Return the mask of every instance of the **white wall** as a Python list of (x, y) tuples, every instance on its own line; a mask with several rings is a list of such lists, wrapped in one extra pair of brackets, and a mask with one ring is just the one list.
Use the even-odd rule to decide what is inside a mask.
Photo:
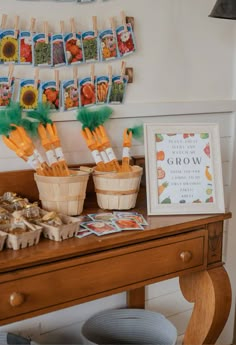
[[(230, 208), (235, 202), (230, 205), (230, 190), (235, 187), (231, 182), (232, 168), (232, 156), (234, 148), (234, 119), (235, 103), (232, 99), (234, 87), (234, 73), (235, 22), (212, 19), (207, 16), (214, 4), (215, 0), (110, 0), (103, 2), (99, 0), (92, 4), (61, 3), (45, 1), (34, 1), (0, 0), (1, 13), (9, 14), (9, 26), (13, 21), (15, 15), (20, 15), (22, 28), (28, 28), (30, 16), (37, 18), (37, 30), (42, 29), (42, 20), (48, 20), (51, 31), (59, 30), (59, 22), (62, 18), (69, 24), (69, 18), (74, 16), (79, 28), (84, 31), (91, 23), (91, 17), (97, 14), (99, 27), (103, 28), (107, 25), (109, 16), (115, 16), (120, 24), (119, 16), (121, 9), (135, 18), (135, 33), (137, 44), (137, 52), (126, 59), (127, 65), (134, 68), (134, 84), (129, 84), (125, 104), (115, 107), (113, 116), (107, 125), (113, 144), (119, 158), (121, 153), (121, 138), (123, 130), (126, 126), (130, 127), (143, 121), (154, 122), (217, 122), (220, 126), (221, 143), (226, 207)], [(1, 327), (0, 330), (8, 330), (25, 335), (31, 335), (41, 343), (79, 343), (78, 327), (90, 316), (100, 309), (125, 306), (125, 294), (120, 294), (29, 320)], [(176, 278), (169, 281), (152, 285), (147, 290), (147, 308), (162, 312), (177, 326), (179, 334), (183, 334), (192, 306), (182, 298)], [(57, 122), (63, 148), (68, 162), (81, 164), (92, 160), (80, 135), (80, 124), (75, 121), (75, 112), (67, 112), (53, 117)], [(26, 164), (18, 158), (0, 142), (0, 171), (29, 168)], [(15, 66), (15, 74), (17, 78), (33, 76), (33, 67)], [(220, 343), (229, 344), (232, 339), (232, 327), (233, 314)], [(225, 231), (225, 242), (224, 251), (226, 260), (233, 261), (227, 240), (228, 222)], [(60, 69), (61, 78), (68, 78), (73, 74), (68, 66)], [(134, 142), (132, 154), (143, 154), (144, 150), (141, 144)], [(53, 77), (53, 70), (44, 70), (39, 73), (42, 80)], [(88, 66), (79, 66), (79, 76), (88, 74)], [(106, 64), (99, 63), (94, 69), (98, 72), (105, 72)], [(120, 70), (120, 60), (112, 63), (114, 69)], [(6, 71), (8, 67), (0, 66), (0, 71)]]

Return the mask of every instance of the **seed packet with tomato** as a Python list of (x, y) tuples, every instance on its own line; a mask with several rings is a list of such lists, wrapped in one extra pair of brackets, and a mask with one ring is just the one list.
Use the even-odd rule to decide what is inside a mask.
[(84, 55), (82, 41), (81, 35), (80, 33), (76, 33), (76, 34), (71, 32), (71, 33), (66, 34), (64, 37), (64, 46), (66, 58), (66, 62), (68, 65), (75, 64), (83, 63), (84, 61)]
[(120, 230), (120, 231), (125, 230), (142, 230), (144, 229), (142, 225), (135, 220), (130, 218), (120, 218), (115, 220), (114, 221), (113, 219), (112, 224), (116, 226), (116, 228)]
[(60, 106), (60, 89), (57, 90), (57, 88), (56, 81), (52, 80), (50, 81), (42, 82), (40, 87), (39, 98), (40, 102), (48, 102), (46, 103), (50, 104), (50, 109), (51, 111), (55, 111), (59, 110)]
[(64, 39), (62, 34), (53, 34), (52, 37), (52, 54), (53, 66), (55, 67), (62, 66), (66, 64), (66, 60), (64, 44)]
[(103, 61), (108, 61), (114, 59), (116, 59), (118, 56), (117, 45), (117, 40), (116, 35), (115, 35), (113, 30), (111, 29), (106, 29), (108, 30), (104, 30), (99, 33), (99, 42), (100, 60)]
[(19, 55), (18, 50), (19, 49), (18, 44), (18, 33), (15, 37), (15, 30), (2, 30), (0, 33), (0, 62), (3, 63), (18, 63), (18, 59)]
[(93, 83), (91, 77), (87, 77), (85, 78), (84, 78), (79, 81), (80, 89), (80, 106), (87, 106), (95, 104), (96, 100), (95, 84)]
[(108, 99), (109, 85), (109, 77), (107, 76), (100, 76), (96, 78), (96, 83), (95, 81), (96, 89), (96, 103), (98, 104), (102, 104), (107, 103)]
[(52, 60), (51, 39), (51, 35), (47, 35), (44, 33), (37, 33), (33, 35), (33, 65), (36, 66), (42, 66), (48, 67), (52, 66)]
[(27, 110), (25, 111), (35, 109), (38, 107), (39, 89), (40, 85), (40, 81), (35, 82), (35, 80), (33, 79), (21, 79), (19, 83), (18, 94), (18, 101), (22, 109)]
[(62, 98), (61, 96), (62, 102), (62, 106), (64, 111), (71, 110), (78, 108), (79, 104), (79, 91), (78, 84), (75, 85), (73, 78), (72, 80), (63, 81), (62, 84), (61, 88), (61, 92)]
[(14, 78), (13, 78), (9, 81), (8, 77), (0, 77), (0, 107), (1, 109), (5, 107), (9, 106), (10, 102), (11, 102), (14, 90)]
[(121, 77), (120, 75), (118, 76), (113, 76), (112, 79), (112, 84), (109, 90), (109, 93), (108, 102), (112, 104), (119, 104), (123, 103), (128, 79), (126, 76)]
[(136, 48), (136, 45), (133, 31), (132, 26), (131, 24), (126, 24), (126, 27), (122, 25), (123, 26), (119, 26), (116, 30), (117, 37), (118, 49), (119, 57), (123, 57), (132, 53), (135, 52)]
[(32, 64), (32, 33), (29, 31), (20, 31), (19, 36), (19, 63), (24, 65), (25, 64)]
[(99, 56), (98, 41), (98, 37), (95, 32), (96, 31), (91, 30), (90, 31), (86, 31), (82, 33), (82, 41), (83, 45), (85, 62), (89, 63), (91, 62), (95, 62), (99, 61)]

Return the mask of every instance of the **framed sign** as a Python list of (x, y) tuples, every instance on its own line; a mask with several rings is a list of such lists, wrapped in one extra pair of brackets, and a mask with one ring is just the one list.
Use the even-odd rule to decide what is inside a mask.
[(220, 144), (219, 129), (217, 124), (166, 124), (146, 123), (144, 127), (145, 159), (146, 165), (147, 199), (147, 210), (149, 215), (182, 214), (225, 213)]

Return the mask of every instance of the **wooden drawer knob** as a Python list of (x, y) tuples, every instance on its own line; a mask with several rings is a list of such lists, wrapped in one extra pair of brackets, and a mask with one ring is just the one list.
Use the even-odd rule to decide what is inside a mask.
[(182, 261), (182, 262), (186, 263), (190, 261), (192, 257), (192, 253), (189, 251), (184, 251), (180, 253), (180, 257)]
[(24, 295), (22, 293), (14, 292), (10, 295), (9, 301), (11, 306), (16, 307), (21, 305), (24, 301)]

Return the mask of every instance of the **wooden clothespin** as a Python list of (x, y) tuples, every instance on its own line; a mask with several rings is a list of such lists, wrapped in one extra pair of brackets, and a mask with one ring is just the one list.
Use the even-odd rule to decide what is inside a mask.
[(65, 24), (63, 20), (61, 20), (60, 23), (60, 30), (61, 34), (64, 34), (65, 30)]
[(97, 21), (97, 16), (93, 16), (92, 19), (93, 23), (93, 27), (94, 35), (96, 38), (98, 34)]
[(73, 39), (76, 39), (76, 30), (75, 19), (72, 17), (70, 20), (71, 27), (71, 31), (73, 36)]
[(59, 70), (57, 69), (55, 69), (54, 73), (55, 77), (56, 89), (56, 91), (59, 91), (59, 84), (60, 86), (59, 77)]
[(74, 87), (76, 90), (78, 87), (78, 67), (74, 65), (73, 68), (73, 73)]
[(110, 65), (108, 65), (108, 74), (109, 82), (108, 83), (110, 87), (112, 84), (112, 66)]
[(11, 85), (13, 76), (14, 66), (11, 62), (8, 67), (8, 84), (10, 88)]
[(114, 38), (116, 36), (116, 32), (115, 21), (114, 17), (110, 17), (110, 24), (113, 34)]
[(48, 22), (46, 21), (43, 22), (44, 27), (45, 41), (46, 44), (48, 44)]
[(3, 31), (6, 27), (7, 18), (7, 14), (2, 14), (1, 28)]
[(95, 78), (95, 68), (94, 64), (91, 64), (90, 70), (91, 84), (94, 84)]
[(14, 38), (17, 38), (18, 37), (19, 23), (19, 16), (15, 16), (14, 31)]
[(35, 29), (36, 19), (32, 17), (30, 21), (30, 27), (29, 31), (32, 33), (36, 32), (35, 31)]
[(124, 31), (127, 31), (127, 29), (126, 16), (124, 11), (121, 11), (121, 14), (122, 24), (124, 27)]
[(34, 88), (37, 89), (38, 89), (39, 75), (39, 69), (37, 66), (34, 71)]
[(120, 77), (120, 81), (123, 82), (123, 79), (125, 75), (126, 63), (124, 60), (122, 61), (121, 62), (121, 68)]

